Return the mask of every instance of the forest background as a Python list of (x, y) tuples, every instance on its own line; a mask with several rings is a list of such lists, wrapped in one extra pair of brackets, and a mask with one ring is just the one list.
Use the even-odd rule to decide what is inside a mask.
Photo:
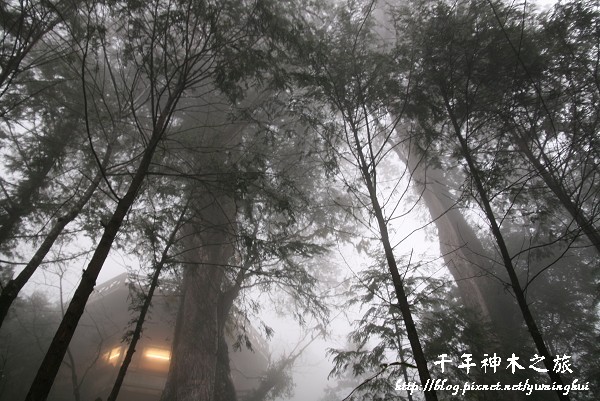
[[(528, 2), (418, 0), (405, 2), (221, 1), (19, 0), (0, 4), (0, 321), (2, 380), (0, 397), (45, 401), (62, 366), (77, 372), (68, 350), (95, 284), (119, 257), (143, 288), (132, 300), (128, 342), (134, 350), (155, 291), (164, 283), (178, 282), (179, 305), (169, 374), (162, 400), (235, 400), (225, 337), (230, 335), (247, 345), (250, 326), (270, 338), (275, 313), (297, 322), (300, 344), (283, 344), (283, 356), (273, 359), (252, 399), (290, 397), (298, 351), (313, 340), (327, 345), (334, 380), (323, 397), (366, 399), (459, 399), (448, 393), (431, 391), (414, 395), (394, 389), (398, 378), (425, 384), (429, 378), (484, 382), (589, 383), (590, 391), (534, 393), (529, 399), (597, 400), (600, 374), (598, 307), (599, 200), (600, 44), (600, 6), (596, 0), (562, 2), (540, 12)], [(540, 357), (539, 369), (489, 375), (480, 365), (467, 374), (459, 367), (434, 364), (442, 353), (457, 359), (468, 352), (478, 359), (495, 352), (503, 356)], [(472, 392), (467, 399), (522, 399), (521, 393)], [(556, 369), (556, 357), (569, 355), (570, 369)], [(35, 336), (23, 334), (23, 322), (41, 323), (34, 328)], [(79, 398), (79, 379), (73, 379), (74, 399)], [(117, 381), (110, 397), (119, 394)]]

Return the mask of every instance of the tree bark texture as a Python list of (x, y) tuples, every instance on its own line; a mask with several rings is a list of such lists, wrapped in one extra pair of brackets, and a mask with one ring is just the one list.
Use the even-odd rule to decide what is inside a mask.
[(224, 335), (225, 324), (229, 310), (224, 311), (220, 306), (224, 289), (227, 281), (226, 273), (227, 265), (234, 255), (233, 226), (235, 219), (235, 208), (232, 200), (226, 196), (214, 197), (206, 195), (200, 208), (201, 217), (184, 227), (186, 248), (183, 284), (181, 299), (172, 351), (171, 365), (165, 389), (162, 397), (162, 401), (236, 401), (229, 369), (229, 357)]

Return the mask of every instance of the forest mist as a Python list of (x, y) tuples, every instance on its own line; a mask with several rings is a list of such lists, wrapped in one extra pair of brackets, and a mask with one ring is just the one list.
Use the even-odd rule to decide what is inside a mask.
[(564, 1), (538, 9), (534, 3), (491, 0), (329, 1), (299, 0), (5, 0), (0, 5), (0, 400), (149, 401), (384, 400), (597, 400), (600, 395), (600, 174), (600, 17), (598, 0)]

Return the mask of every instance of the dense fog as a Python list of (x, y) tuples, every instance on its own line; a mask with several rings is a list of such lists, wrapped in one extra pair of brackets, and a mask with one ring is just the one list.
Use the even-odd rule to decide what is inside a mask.
[(274, 0), (83, 0), (6, 0), (0, 4), (0, 401), (140, 401), (561, 400), (597, 400), (600, 396), (600, 7), (596, 0), (536, 4), (490, 0), (344, 1)]

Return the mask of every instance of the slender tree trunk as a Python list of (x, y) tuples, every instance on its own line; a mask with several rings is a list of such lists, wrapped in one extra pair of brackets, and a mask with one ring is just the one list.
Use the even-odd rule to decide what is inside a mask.
[[(511, 259), (509, 251), (497, 222), (489, 199), (472, 156), (466, 140), (462, 135), (461, 128), (447, 98), (444, 96), (445, 107), (452, 124), (455, 135), (459, 142), (463, 156), (468, 165), (470, 175), (475, 185), (481, 205), (488, 220), (510, 280), (510, 284), (524, 319), (529, 332), (540, 355), (544, 358), (543, 363), (552, 382), (562, 386), (563, 382), (560, 374), (554, 371), (553, 359), (545, 343), (541, 332), (531, 312)], [(567, 401), (571, 398), (562, 391), (555, 391), (561, 401)]]
[(81, 401), (80, 388), (79, 379), (77, 373), (77, 369), (74, 358), (69, 348), (67, 351), (67, 356), (69, 360), (71, 375), (71, 379), (73, 390), (73, 396), (75, 401)]
[[(427, 365), (427, 361), (423, 352), (415, 322), (414, 322), (408, 299), (403, 287), (403, 281), (399, 273), (392, 246), (389, 237), (386, 221), (378, 199), (375, 186), (376, 184), (373, 180), (371, 171), (365, 157), (358, 135), (358, 128), (353, 126), (351, 127), (354, 138), (354, 144), (349, 143), (354, 149), (364, 182), (369, 194), (373, 213), (376, 217), (387, 262), (389, 271), (391, 275), (396, 294), (400, 311), (404, 321), (408, 338), (410, 343), (422, 386), (425, 390), (425, 399), (428, 401), (437, 401), (437, 395), (434, 389), (428, 390), (427, 386), (431, 381), (431, 376)], [(370, 168), (375, 169), (375, 164)]]
[(170, 250), (176, 241), (176, 237), (180, 229), (187, 210), (187, 205), (182, 211), (177, 222), (168, 239), (165, 247), (158, 262), (154, 267), (154, 270), (148, 290), (141, 307), (127, 352), (121, 365), (111, 392), (106, 401), (116, 401), (129, 366), (136, 350), (137, 343), (141, 337), (143, 326), (152, 301), (153, 295), (158, 285), (159, 279), (164, 266), (167, 262)]
[[(405, 383), (409, 382), (408, 370), (406, 364), (407, 362), (405, 358), (405, 352), (402, 345), (402, 339), (400, 335), (400, 330), (397, 319), (394, 318), (393, 320), (396, 333), (395, 332), (396, 338), (398, 351), (398, 355), (401, 363), (402, 363), (401, 368), (402, 373)], [(408, 401), (413, 401), (413, 399), (411, 391), (407, 391), (406, 394)]]
[(46, 400), (64, 356), (83, 312), (88, 299), (96, 283), (97, 278), (108, 255), (113, 243), (127, 213), (133, 204), (142, 185), (156, 149), (168, 126), (172, 114), (184, 87), (179, 83), (165, 105), (163, 112), (155, 124), (152, 135), (138, 167), (124, 197), (120, 199), (114, 212), (106, 226), (100, 241), (86, 269), (83, 273), (81, 281), (75, 292), (67, 310), (51, 343), (47, 353), (39, 369), (27, 396), (25, 401), (42, 401)]
[(547, 187), (551, 190), (562, 205), (576, 222), (600, 255), (600, 233), (595, 227), (592, 220), (585, 212), (568, 194), (564, 186), (552, 173), (550, 169), (551, 163), (542, 148), (540, 149), (541, 155), (544, 160), (544, 165), (534, 154), (530, 147), (527, 145), (526, 140), (521, 134), (513, 132), (512, 135), (520, 150), (540, 175)]
[[(577, 222), (599, 253), (600, 253), (600, 235), (593, 225), (593, 220), (586, 216), (583, 210), (577, 206), (566, 192), (558, 180), (553, 176), (549, 170), (553, 164), (547, 158), (542, 148), (539, 150), (545, 160), (545, 166), (535, 157), (527, 145), (523, 142), (523, 138), (518, 138), (517, 143), (526, 156), (538, 171), (548, 186), (554, 193), (565, 208)], [(520, 65), (523, 69), (532, 85), (535, 89), (538, 99), (542, 101), (542, 105), (545, 113), (552, 119), (552, 115), (544, 102), (544, 97), (540, 89), (530, 74), (529, 70), (524, 62), (519, 49), (517, 49), (504, 28), (504, 25), (497, 11), (492, 2), (488, 0), (497, 22), (516, 57)]]
[[(11, 305), (18, 295), (21, 290), (38, 268), (49, 251), (66, 226), (77, 217), (83, 208), (91, 198), (97, 187), (103, 174), (99, 171), (95, 176), (89, 186), (81, 197), (66, 214), (58, 218), (54, 225), (24, 269), (13, 279), (9, 281), (3, 289), (0, 295), (0, 327), (1, 327)], [(105, 168), (110, 157), (111, 151), (110, 145), (107, 150), (102, 164), (99, 168)]]

